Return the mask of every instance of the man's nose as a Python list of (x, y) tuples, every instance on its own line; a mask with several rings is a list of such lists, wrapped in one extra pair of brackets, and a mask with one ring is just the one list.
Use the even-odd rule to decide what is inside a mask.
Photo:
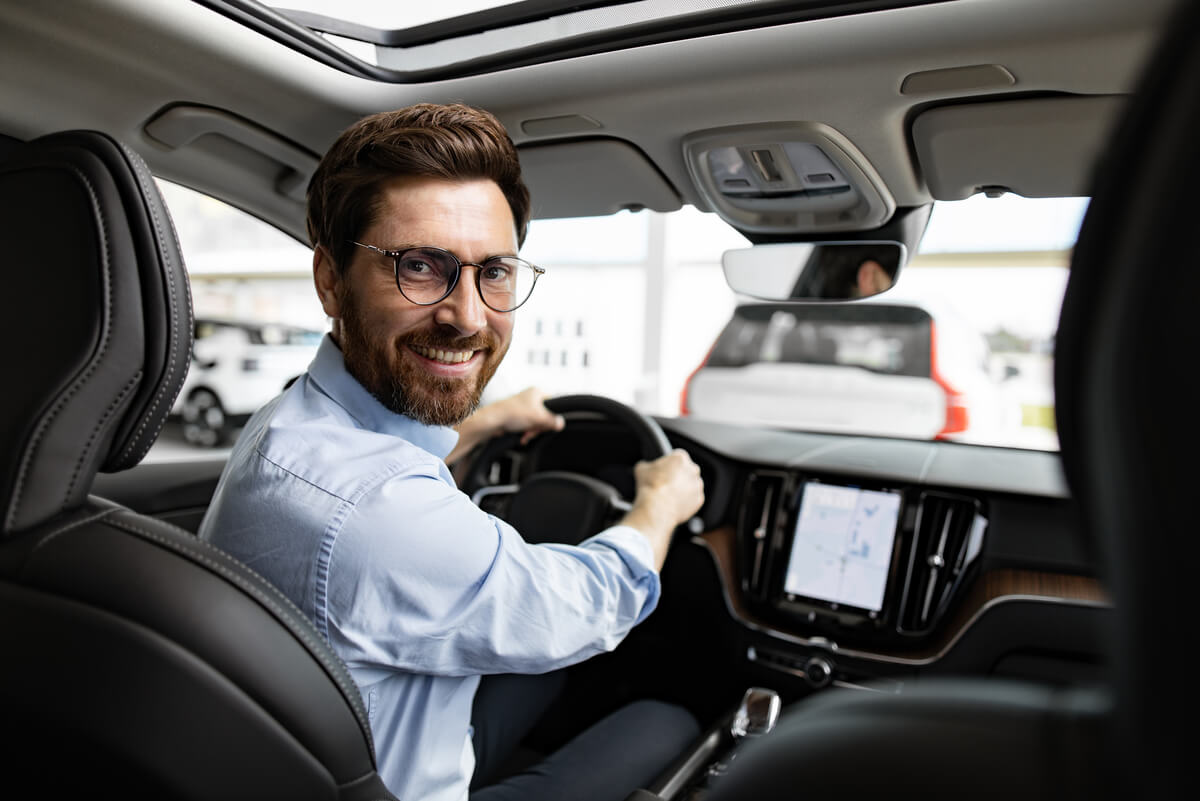
[(438, 304), (435, 313), (436, 322), (454, 327), (462, 336), (470, 336), (487, 326), (486, 307), (481, 300), (474, 278), (473, 267), (464, 267), (454, 290)]

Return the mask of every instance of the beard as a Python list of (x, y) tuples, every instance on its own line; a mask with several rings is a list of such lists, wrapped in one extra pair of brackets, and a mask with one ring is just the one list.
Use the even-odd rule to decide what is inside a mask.
[[(507, 349), (493, 332), (485, 331), (463, 338), (450, 326), (439, 326), (423, 331), (410, 331), (389, 341), (370, 336), (352, 294), (346, 291), (339, 301), (342, 313), (340, 345), (347, 371), (389, 410), (427, 425), (455, 427), (478, 408), (484, 389), (496, 371)], [(405, 354), (411, 346), (480, 351), (483, 359), (482, 367), (473, 377), (450, 378), (431, 375), (414, 364)]]

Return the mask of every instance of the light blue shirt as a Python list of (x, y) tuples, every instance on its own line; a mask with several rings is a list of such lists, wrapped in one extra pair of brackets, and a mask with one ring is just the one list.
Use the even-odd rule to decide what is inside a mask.
[(382, 778), (392, 792), (406, 801), (463, 801), (475, 763), (470, 737), (471, 704), (482, 673), (545, 673), (611, 649), (656, 606), (660, 589), (649, 540), (632, 528), (615, 526), (577, 546), (526, 543), (510, 525), (480, 510), (457, 487), (443, 460), (458, 440), (453, 429), (426, 426), (387, 410), (346, 371), (340, 351), (327, 335), (306, 374), (252, 417), (237, 441), (199, 533), (273, 582), (312, 620), (350, 669), (366, 704)]

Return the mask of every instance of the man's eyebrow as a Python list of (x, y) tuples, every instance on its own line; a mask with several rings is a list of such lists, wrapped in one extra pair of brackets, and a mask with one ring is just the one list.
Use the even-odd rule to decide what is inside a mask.
[[(396, 253), (410, 249), (433, 248), (447, 252), (451, 254), (461, 262), (464, 263), (474, 264), (469, 260), (463, 259), (458, 253), (450, 249), (439, 246), (426, 243), (402, 243), (397, 245), (385, 247), (379, 246), (381, 250), (385, 250), (389, 253)], [(481, 264), (493, 259), (508, 258), (520, 258), (519, 254), (515, 251), (504, 251), (496, 253), (490, 254), (483, 258), (479, 263)]]

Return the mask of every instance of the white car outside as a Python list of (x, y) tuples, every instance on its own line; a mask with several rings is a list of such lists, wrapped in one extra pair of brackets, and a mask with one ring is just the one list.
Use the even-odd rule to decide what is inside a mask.
[(294, 326), (229, 320), (197, 319), (195, 325), (195, 339), (190, 369), (172, 412), (180, 418), (184, 438), (192, 444), (211, 447), (224, 443), (233, 431), (256, 410), (277, 395), (293, 380), (306, 370), (324, 333)]
[(983, 441), (993, 438), (1003, 419), (997, 401), (997, 383), (990, 374), (990, 352), (984, 337), (947, 313), (929, 310), (924, 303), (876, 298), (846, 303), (753, 303), (739, 306), (702, 363), (685, 385), (681, 413), (699, 418), (792, 429), (912, 438)]

